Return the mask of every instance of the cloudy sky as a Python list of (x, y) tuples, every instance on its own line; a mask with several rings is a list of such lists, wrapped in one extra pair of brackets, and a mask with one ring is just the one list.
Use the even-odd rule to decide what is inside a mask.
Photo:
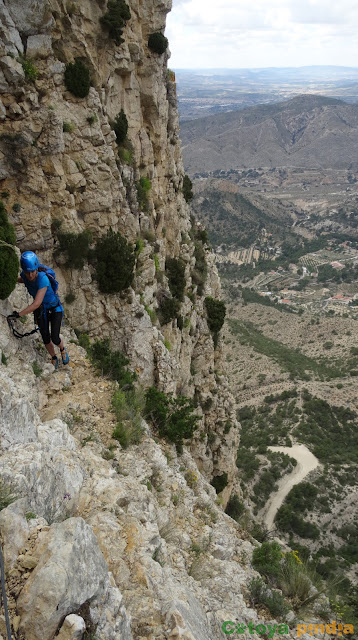
[(166, 35), (169, 39), (171, 53), (170, 68), (246, 68), (250, 67), (319, 65), (326, 64), (358, 67), (358, 0), (188, 0), (173, 0), (173, 7), (167, 18)]

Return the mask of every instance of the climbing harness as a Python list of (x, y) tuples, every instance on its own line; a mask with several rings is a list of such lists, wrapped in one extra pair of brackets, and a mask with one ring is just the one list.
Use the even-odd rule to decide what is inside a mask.
[(1, 582), (2, 603), (3, 603), (5, 617), (7, 634), (7, 640), (12, 640), (10, 622), (8, 609), (6, 592), (5, 583), (5, 574), (3, 556), (2, 549), (2, 545), (0, 541), (0, 560)]

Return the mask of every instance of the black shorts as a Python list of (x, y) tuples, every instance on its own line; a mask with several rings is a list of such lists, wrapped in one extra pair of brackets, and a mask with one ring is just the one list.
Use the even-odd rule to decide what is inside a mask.
[(62, 320), (63, 315), (62, 311), (56, 311), (48, 310), (47, 313), (44, 309), (37, 321), (44, 344), (48, 344), (52, 341), (54, 345), (59, 345), (61, 341), (60, 335), (60, 331)]

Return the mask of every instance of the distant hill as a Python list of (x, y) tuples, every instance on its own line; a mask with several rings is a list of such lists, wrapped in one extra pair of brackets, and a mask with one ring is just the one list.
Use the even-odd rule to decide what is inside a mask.
[(358, 105), (351, 105), (336, 99), (313, 95), (303, 95), (278, 104), (260, 105), (243, 110), (219, 114), (182, 123), (180, 131), (185, 168), (192, 175), (196, 172), (247, 168), (272, 167), (334, 168), (341, 169), (358, 167)]
[(271, 201), (258, 195), (243, 195), (238, 186), (226, 180), (214, 179), (210, 179), (203, 181), (197, 181), (195, 190), (196, 194), (192, 204), (193, 210), (198, 220), (204, 224), (208, 232), (210, 242), (214, 248), (223, 245), (233, 248), (249, 247), (255, 244), (263, 228), (273, 235), (275, 241), (282, 241), (291, 237), (292, 218), (288, 210), (283, 207), (278, 200)]

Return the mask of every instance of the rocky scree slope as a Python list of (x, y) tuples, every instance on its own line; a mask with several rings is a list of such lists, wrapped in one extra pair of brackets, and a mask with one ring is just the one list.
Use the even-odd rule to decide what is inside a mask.
[[(42, 352), (40, 339), (20, 342), (7, 333), (6, 320), (1, 316), (6, 310), (6, 303), (0, 303), (0, 329), (2, 353), (7, 353), (7, 365), (0, 367), (1, 402), (0, 425), (1, 451), (0, 462), (1, 494), (8, 488), (16, 500), (0, 512), (0, 525), (3, 543), (12, 627), (20, 640), (52, 640), (58, 631), (61, 640), (85, 637), (93, 633), (98, 640), (111, 640), (183, 638), (187, 640), (218, 639), (222, 637), (221, 623), (233, 616), (258, 623), (257, 612), (247, 604), (247, 584), (256, 574), (250, 564), (253, 546), (239, 526), (215, 504), (216, 492), (200, 473), (189, 451), (178, 457), (174, 446), (155, 441), (149, 430), (140, 444), (125, 450), (116, 444), (112, 459), (106, 460), (113, 427), (113, 417), (107, 403), (114, 384), (98, 377), (89, 365), (82, 348), (71, 343), (72, 366), (61, 367), (55, 375)], [(44, 365), (42, 375), (35, 376), (31, 364), (35, 359)], [(0, 633), (5, 637), (4, 621), (0, 615)], [(73, 337), (72, 330), (64, 329), (66, 341)]]

